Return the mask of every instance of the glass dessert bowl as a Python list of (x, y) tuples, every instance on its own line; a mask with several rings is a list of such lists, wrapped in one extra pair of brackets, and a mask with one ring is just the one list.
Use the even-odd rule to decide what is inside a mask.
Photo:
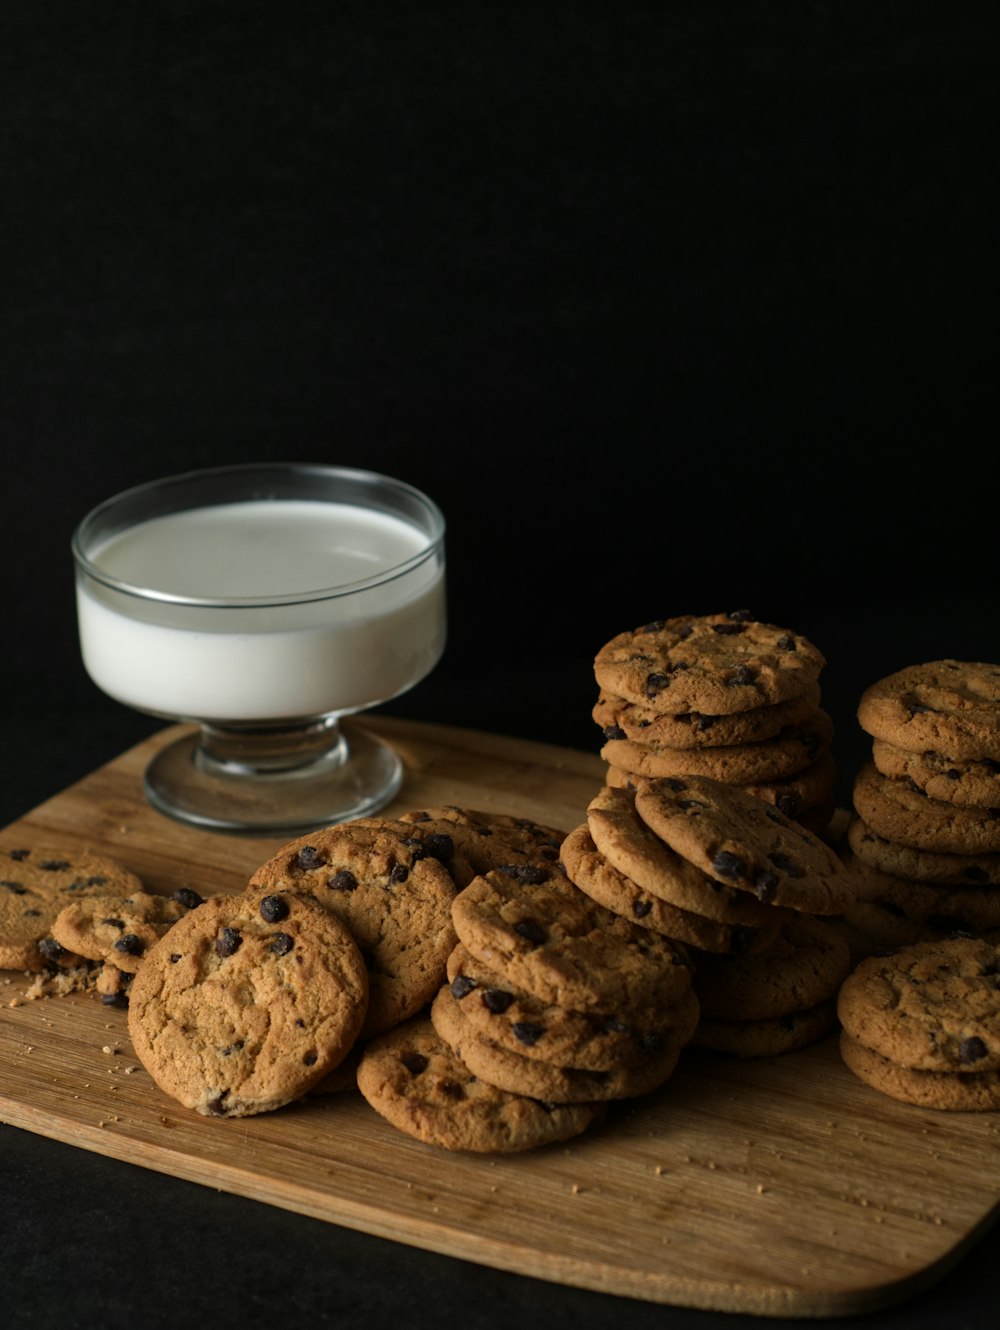
[(373, 812), (391, 800), (402, 782), (402, 763), (392, 747), (343, 719), (397, 697), (426, 677), (441, 657), (446, 637), (444, 518), (434, 501), (411, 485), (373, 472), (313, 464), (279, 463), (215, 467), (160, 479), (116, 494), (87, 513), (72, 536), (82, 663), (95, 684), (116, 701), (153, 716), (198, 727), (158, 751), (144, 774), (145, 795), (157, 810), (194, 826), (247, 834), (289, 834)]

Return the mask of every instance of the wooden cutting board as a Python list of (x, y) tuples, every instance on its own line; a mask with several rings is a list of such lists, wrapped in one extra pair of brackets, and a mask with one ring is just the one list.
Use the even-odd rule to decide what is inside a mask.
[[(666, 1087), (648, 1097), (614, 1105), (604, 1125), (573, 1142), (515, 1156), (465, 1156), (422, 1145), (383, 1122), (355, 1091), (319, 1096), (270, 1114), (239, 1120), (204, 1119), (161, 1094), (132, 1054), (124, 1015), (83, 994), (23, 1002), (24, 977), (0, 971), (0, 1119), (10, 1124), (118, 1159), (417, 1247), (546, 1280), (648, 1301), (780, 1317), (830, 1317), (871, 1310), (905, 1299), (943, 1274), (994, 1218), (1000, 1198), (1000, 1114), (943, 1113), (903, 1106), (859, 1083), (840, 1062), (835, 1037), (783, 1057), (744, 1062), (690, 1049)], [(137, 872), (154, 891), (189, 884), (204, 892), (240, 890), (250, 872), (283, 842), (217, 835), (183, 826), (154, 812), (144, 801), (140, 781), (148, 759), (181, 729), (173, 726), (67, 789), (0, 833), (0, 846), (37, 842), (98, 846)], [(390, 811), (444, 802), (525, 815), (568, 830), (580, 822), (605, 770), (595, 755), (447, 727), (369, 717), (365, 726), (394, 742), (405, 763), (406, 783)]]

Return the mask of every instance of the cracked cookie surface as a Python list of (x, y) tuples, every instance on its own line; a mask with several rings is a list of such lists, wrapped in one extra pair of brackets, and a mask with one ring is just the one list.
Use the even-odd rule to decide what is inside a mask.
[(344, 1060), (362, 1030), (368, 995), (367, 973), (359, 949), (347, 927), (310, 896), (291, 891), (213, 897), (178, 921), (150, 950), (131, 985), (127, 1023), (134, 1051), (159, 1088), (185, 1106), (207, 1116), (241, 1117), (274, 1110), (300, 1097)]

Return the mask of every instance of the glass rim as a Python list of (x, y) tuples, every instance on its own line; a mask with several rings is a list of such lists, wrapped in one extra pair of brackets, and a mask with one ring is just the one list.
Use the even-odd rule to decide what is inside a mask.
[[(195, 608), (244, 609), (303, 604), (349, 596), (398, 579), (415, 569), (439, 552), (447, 528), (442, 510), (424, 491), (405, 481), (372, 470), (315, 463), (289, 462), (248, 462), (193, 469), (161, 477), (118, 491), (91, 508), (75, 527), (70, 542), (77, 570), (108, 589), (140, 599)], [(158, 590), (127, 581), (103, 570), (86, 552), (85, 545), (95, 526), (120, 508), (131, 503), (140, 503), (144, 497), (224, 478), (279, 473), (286, 477), (311, 475), (333, 481), (339, 480), (407, 499), (423, 510), (431, 526), (426, 545), (413, 555), (369, 577), (321, 588), (251, 596), (198, 597)], [(116, 531), (123, 531), (155, 518), (191, 508), (252, 501), (251, 496), (210, 499), (203, 503), (183, 505), (123, 523)], [(371, 505), (355, 504), (376, 511), (388, 511), (403, 521), (408, 521), (401, 513)], [(316, 502), (338, 502), (317, 497)], [(309, 495), (297, 496), (309, 501)]]

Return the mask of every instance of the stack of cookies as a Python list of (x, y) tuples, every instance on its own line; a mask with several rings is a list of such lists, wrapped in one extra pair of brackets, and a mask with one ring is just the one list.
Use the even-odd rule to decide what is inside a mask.
[(830, 1031), (836, 1024), (835, 996), (850, 967), (850, 951), (834, 921), (856, 900), (853, 875), (824, 840), (770, 804), (741, 788), (703, 776), (644, 778), (635, 790), (605, 785), (589, 804), (587, 822), (569, 834), (562, 849), (566, 874), (579, 889), (629, 921), (685, 944), (693, 963), (692, 989), (699, 1003), (699, 1020), (691, 1044), (744, 1056), (773, 1055), (805, 1046)]
[(943, 938), (957, 931), (980, 935), (1000, 927), (1000, 665), (944, 659), (905, 668), (872, 684), (862, 695), (857, 712), (860, 726), (872, 739), (872, 756), (857, 773), (844, 854), (859, 879), (860, 898), (847, 918), (856, 948), (862, 952)]
[(886, 956), (873, 955), (861, 960), (840, 990), (838, 1007), (841, 1024), (840, 1046), (844, 1062), (862, 1081), (892, 1098), (929, 1108), (964, 1111), (1000, 1109), (1000, 945), (984, 938), (964, 935), (905, 946)]
[(826, 829), (835, 808), (836, 768), (832, 753), (833, 723), (821, 704), (820, 674), (826, 662), (821, 652), (800, 633), (756, 620), (746, 611), (658, 620), (612, 638), (595, 655), (594, 673), (601, 692), (591, 714), (606, 738), (600, 754), (608, 764), (608, 784), (633, 787), (642, 778), (702, 776), (742, 787), (819, 833)]

